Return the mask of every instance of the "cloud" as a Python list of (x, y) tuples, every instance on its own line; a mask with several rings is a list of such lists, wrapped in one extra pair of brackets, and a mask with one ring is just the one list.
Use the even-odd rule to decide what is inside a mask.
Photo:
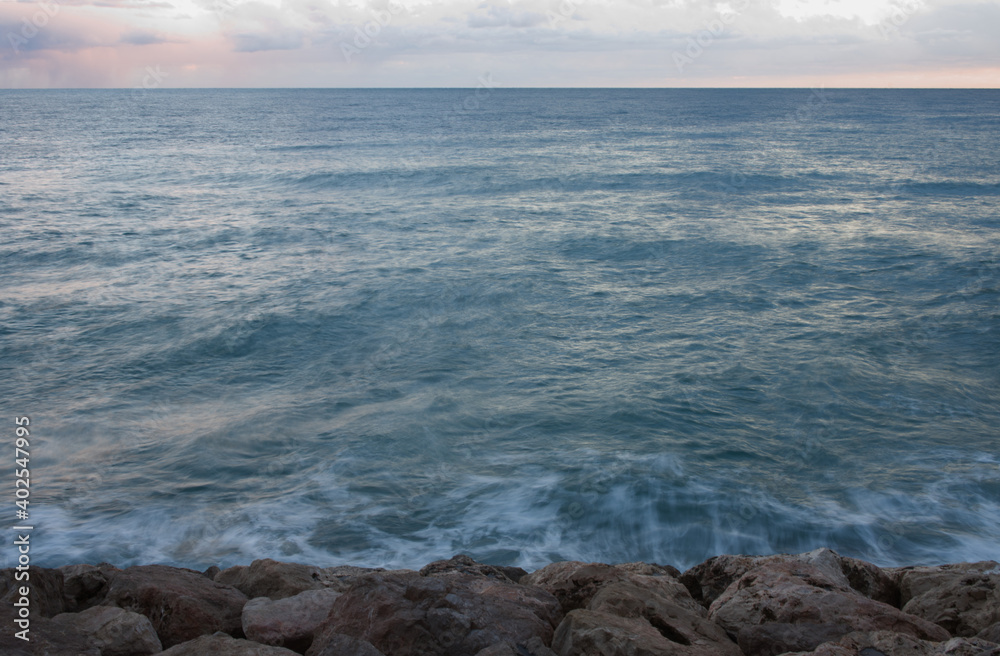
[(234, 43), (234, 52), (254, 52), (278, 50), (294, 50), (303, 47), (305, 42), (301, 33), (286, 31), (282, 33), (273, 32), (234, 34), (229, 36)]
[[(479, 28), (501, 27), (524, 28), (533, 27), (547, 22), (546, 16), (540, 13), (527, 11), (518, 12), (506, 7), (499, 7), (495, 5), (487, 5), (483, 4), (476, 12), (468, 15), (467, 26), (474, 29)], [(479, 11), (485, 7), (486, 12)]]

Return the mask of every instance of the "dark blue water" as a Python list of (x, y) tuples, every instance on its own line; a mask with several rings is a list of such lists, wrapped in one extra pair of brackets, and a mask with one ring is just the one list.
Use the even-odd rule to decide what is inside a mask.
[(315, 563), (415, 566), (462, 551), (482, 560), (534, 568), (555, 559), (658, 561), (684, 567), (720, 552), (798, 552), (823, 545), (885, 565), (1000, 557), (1000, 91), (717, 90), (411, 90), (191, 91), (0, 91), (0, 390), (11, 435), (14, 414), (33, 418), (32, 552), (38, 564), (163, 562), (198, 567), (269, 557)]

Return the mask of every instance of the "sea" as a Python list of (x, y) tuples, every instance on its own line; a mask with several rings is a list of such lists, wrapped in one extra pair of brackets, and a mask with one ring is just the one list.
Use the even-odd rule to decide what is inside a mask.
[[(512, 89), (481, 86), (475, 89), (71, 90), (0, 91), (0, 387), (7, 522), (32, 525), (31, 564), (50, 567), (79, 563), (232, 566), (264, 557), (312, 564), (412, 568), (463, 552), (483, 562), (535, 569), (555, 560), (656, 562), (686, 568), (720, 553), (794, 553), (825, 547), (884, 566), (1000, 559), (1000, 90), (718, 89)], [(30, 417), (30, 503), (26, 519), (15, 518), (15, 417)], [(5, 548), (0, 561), (11, 567), (18, 554)]]

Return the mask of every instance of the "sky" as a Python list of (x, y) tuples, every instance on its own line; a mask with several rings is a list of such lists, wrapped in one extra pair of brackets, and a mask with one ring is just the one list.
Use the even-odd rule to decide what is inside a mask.
[(522, 0), (73, 0), (24, 2), (0, 1), (0, 88), (345, 87), (846, 87), (1000, 87), (1000, 0)]

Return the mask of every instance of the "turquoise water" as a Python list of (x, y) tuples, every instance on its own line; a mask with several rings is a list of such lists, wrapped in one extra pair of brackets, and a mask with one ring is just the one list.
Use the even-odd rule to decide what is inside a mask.
[(992, 91), (730, 90), (500, 90), (477, 96), (472, 90), (70, 91), (0, 92), (0, 356), (4, 415), (32, 417), (32, 553), (37, 564), (161, 562), (196, 567), (269, 557), (315, 563), (416, 567), (461, 551), (488, 562), (534, 568), (556, 559), (656, 561), (686, 567), (718, 553), (796, 552), (824, 546), (885, 565), (997, 558), (1000, 541), (1000, 160), (1000, 93)]

